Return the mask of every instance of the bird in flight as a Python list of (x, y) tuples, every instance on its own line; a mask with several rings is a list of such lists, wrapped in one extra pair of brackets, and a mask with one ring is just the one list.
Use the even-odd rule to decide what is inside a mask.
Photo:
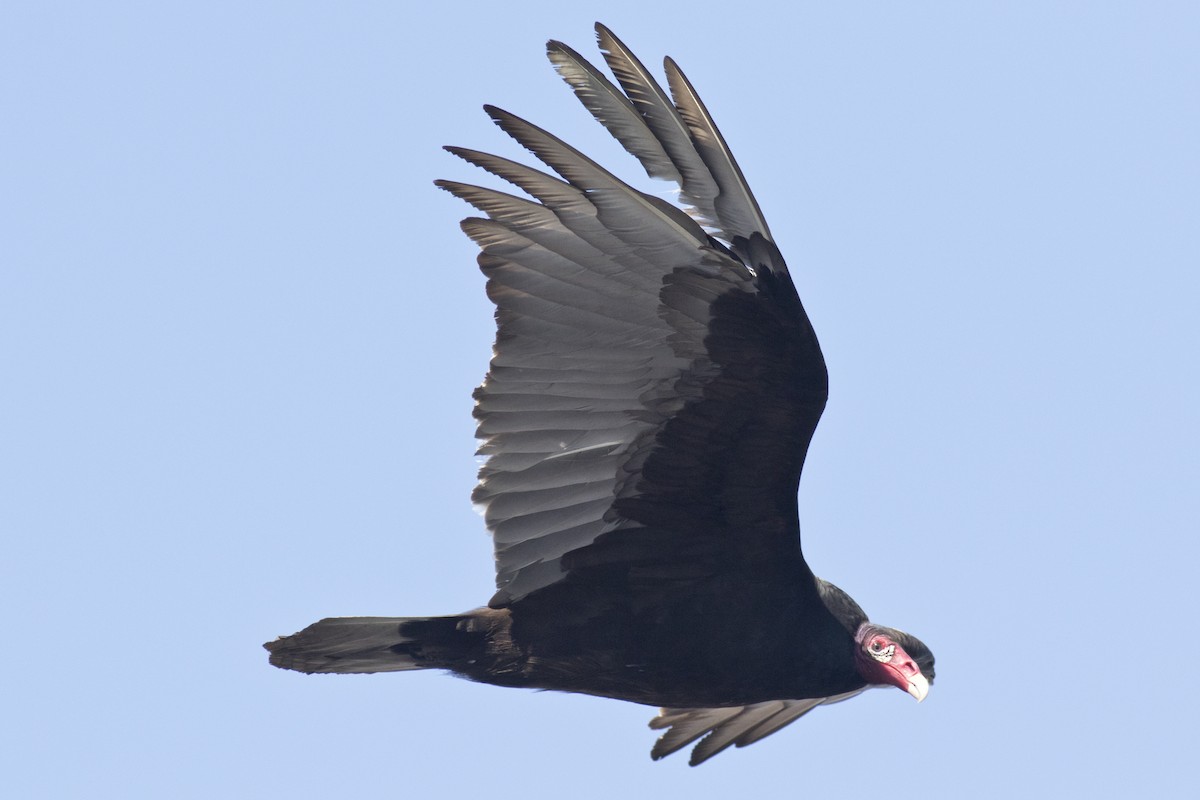
[(330, 617), (265, 645), (275, 666), (307, 673), (369, 673), (435, 668), (488, 684), (583, 693), (662, 707), (650, 727), (664, 731), (650, 753), (655, 760), (697, 742), (689, 763), (698, 764), (727, 748), (755, 743), (815, 708), (848, 699), (874, 686), (897, 686), (921, 702), (934, 678), (934, 655), (917, 637), (874, 623), (848, 594), (813, 574), (801, 551), (797, 491), (806, 452), (828, 397), (828, 376), (821, 348), (766, 221), (730, 150), (687, 78), (669, 57), (664, 63), (669, 94), (620, 40), (597, 23), (598, 43), (616, 82), (557, 40), (547, 43), (548, 58), (582, 103), (652, 177), (676, 183), (682, 208), (632, 187), (554, 135), (500, 108), (484, 107), (496, 124), (558, 175), (476, 150), (448, 146), (447, 151), (515, 186), (525, 197), (454, 181), (436, 183), (485, 215), (464, 220), (461, 228), (481, 249), (478, 261), (496, 309), (497, 334), (489, 372), (475, 394), (480, 454), (486, 458), (473, 496), (494, 539), (497, 591), (485, 607), (444, 617)]

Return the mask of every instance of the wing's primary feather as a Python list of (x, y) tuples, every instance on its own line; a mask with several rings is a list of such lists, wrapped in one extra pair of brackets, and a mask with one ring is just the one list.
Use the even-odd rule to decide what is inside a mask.
[(598, 42), (609, 66), (621, 86), (621, 90), (568, 46), (553, 41), (548, 44), (548, 57), (585, 106), (643, 166), (649, 176), (675, 181), (693, 216), (729, 243), (736, 237), (748, 238), (755, 233), (771, 238), (766, 222), (725, 142), (695, 93), (672, 62), (667, 62), (674, 103), (641, 61), (605, 26), (596, 23)]
[(670, 57), (663, 60), (669, 86), (679, 112), (690, 132), (696, 151), (709, 170), (720, 191), (714, 201), (717, 218), (722, 221), (722, 227), (736, 236), (747, 238), (755, 231), (771, 241), (770, 231), (761, 210), (728, 146), (700, 98), (686, 77)]
[(682, 175), (661, 141), (650, 128), (630, 99), (605, 76), (569, 46), (552, 40), (547, 46), (548, 57), (566, 82), (571, 86), (583, 104), (643, 166), (650, 177), (669, 180), (678, 184), (683, 182)]

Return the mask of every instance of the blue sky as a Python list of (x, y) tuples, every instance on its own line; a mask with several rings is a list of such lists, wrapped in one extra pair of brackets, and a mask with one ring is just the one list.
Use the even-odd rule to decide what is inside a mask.
[[(415, 12), (398, 3), (10, 3), (0, 15), (0, 486), (0, 601), (5, 612), (0, 735), (5, 794), (15, 797), (518, 796), (523, 798), (802, 795), (941, 797), (1176, 795), (1193, 784), (1198, 546), (1197, 299), (1200, 288), (1200, 12), (1192, 3), (748, 3), (434, 4)], [(601, 18), (650, 65), (671, 53), (696, 85), (736, 153), (792, 269), (831, 366), (831, 401), (810, 453), (801, 498), (806, 555), (817, 573), (847, 589), (877, 621), (916, 632), (938, 655), (938, 683), (921, 707), (900, 691), (876, 692), (808, 717), (765, 741), (690, 770), (683, 755), (651, 763), (651, 709), (599, 699), (495, 689), (432, 673), (344, 677), (303, 676), (269, 668), (260, 643), (327, 615), (449, 613), (481, 605), (492, 593), (490, 544), (468, 498), (476, 471), (470, 393), (485, 372), (493, 329), (473, 247), (456, 226), (468, 208), (431, 185), (436, 177), (478, 181), (481, 174), (438, 149), (445, 143), (520, 155), (478, 108), (489, 101), (536, 121), (634, 179), (634, 163), (583, 111), (543, 58), (544, 40), (558, 37), (591, 57), (593, 19)]]

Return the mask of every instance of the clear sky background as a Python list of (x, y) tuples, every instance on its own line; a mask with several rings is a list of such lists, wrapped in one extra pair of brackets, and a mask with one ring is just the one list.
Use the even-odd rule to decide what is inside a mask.
[[(0, 795), (25, 798), (471, 797), (475, 798), (1180, 796), (1194, 786), (1197, 703), (1198, 372), (1200, 273), (1200, 6), (1190, 2), (766, 3), (7, 3), (0, 15), (0, 748)], [(481, 181), (481, 173), (438, 149), (451, 143), (519, 155), (478, 108), (490, 101), (540, 123), (633, 178), (637, 167), (582, 109), (543, 58), (544, 40), (558, 37), (592, 57), (594, 19), (603, 19), (650, 65), (674, 55), (705, 98), (755, 189), (820, 335), (831, 371), (831, 399), (808, 460), (801, 500), (806, 556), (817, 572), (848, 590), (877, 621), (914, 631), (937, 653), (938, 681), (921, 707), (900, 691), (879, 691), (812, 715), (760, 743), (689, 770), (683, 755), (650, 762), (652, 709), (600, 699), (498, 689), (431, 673), (309, 677), (269, 668), (261, 643), (328, 615), (450, 613), (481, 605), (492, 593), (490, 544), (468, 498), (476, 472), (470, 392), (485, 373), (494, 328), (472, 245), (457, 228), (468, 207), (431, 186), (436, 177)]]

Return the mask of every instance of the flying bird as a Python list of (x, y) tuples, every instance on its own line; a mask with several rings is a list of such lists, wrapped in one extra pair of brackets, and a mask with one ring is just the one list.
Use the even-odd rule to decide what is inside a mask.
[(895, 686), (923, 701), (934, 678), (934, 655), (917, 637), (872, 622), (850, 595), (813, 574), (801, 551), (797, 491), (806, 452), (826, 402), (829, 382), (821, 349), (781, 254), (735, 159), (689, 81), (669, 57), (664, 62), (669, 94), (619, 39), (597, 23), (598, 43), (615, 82), (560, 41), (548, 42), (548, 58), (587, 109), (653, 177), (677, 183), (682, 208), (627, 184), (554, 135), (500, 108), (484, 107), (496, 124), (558, 175), (460, 146), (447, 151), (517, 187), (526, 197), (448, 180), (436, 184), (486, 215), (465, 219), (461, 227), (477, 244), (498, 328), (490, 369), (474, 396), (483, 466), (473, 495), (494, 541), (497, 591), (485, 607), (446, 617), (330, 617), (265, 645), (275, 666), (307, 673), (370, 673), (435, 668), (488, 684), (583, 693), (662, 707), (649, 726), (664, 731), (650, 753), (655, 760), (694, 743), (693, 766), (730, 747), (753, 744), (819, 706), (840, 702), (875, 686)]

